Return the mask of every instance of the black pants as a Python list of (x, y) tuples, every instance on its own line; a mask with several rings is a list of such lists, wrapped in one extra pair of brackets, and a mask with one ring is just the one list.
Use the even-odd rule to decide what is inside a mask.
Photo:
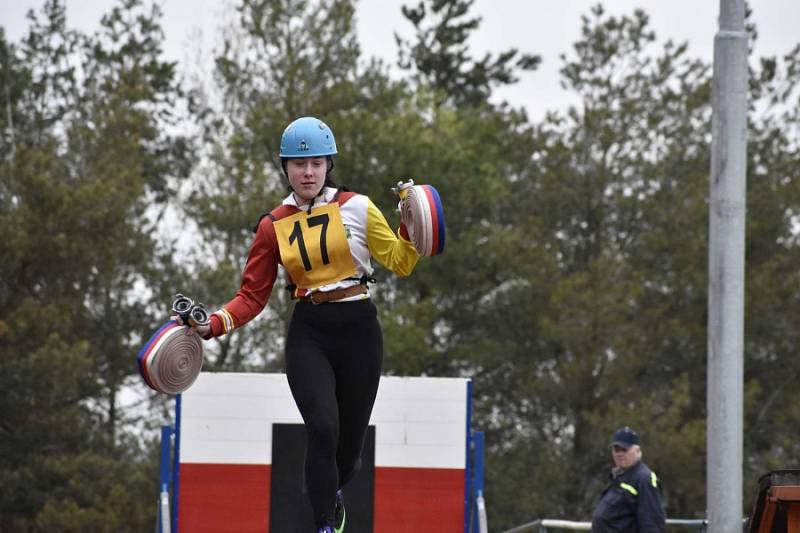
[(368, 299), (351, 302), (316, 304), (301, 302), (296, 303), (290, 323), (286, 343), (286, 372), (292, 394), (305, 423), (307, 438), (305, 469), (305, 480), (317, 528), (332, 522), (335, 503), (336, 491), (353, 478), (361, 466), (361, 453), (379, 382), (383, 355), (383, 339), (375, 305)]

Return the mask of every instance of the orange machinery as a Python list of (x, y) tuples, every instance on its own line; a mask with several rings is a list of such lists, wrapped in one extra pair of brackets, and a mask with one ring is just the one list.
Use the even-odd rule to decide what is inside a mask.
[(748, 525), (748, 533), (800, 533), (800, 470), (780, 470), (769, 472), (760, 478), (758, 494)]

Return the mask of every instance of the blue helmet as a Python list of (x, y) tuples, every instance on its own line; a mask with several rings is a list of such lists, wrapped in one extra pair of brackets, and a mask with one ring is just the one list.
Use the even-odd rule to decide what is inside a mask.
[(282, 135), (279, 156), (283, 158), (315, 157), (337, 155), (337, 148), (332, 130), (323, 122), (316, 118), (307, 116), (296, 119), (286, 127)]

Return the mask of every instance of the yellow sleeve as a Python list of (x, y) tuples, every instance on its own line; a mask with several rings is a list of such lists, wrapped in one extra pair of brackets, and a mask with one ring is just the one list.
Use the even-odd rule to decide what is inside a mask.
[(412, 243), (401, 236), (398, 229), (397, 235), (393, 232), (381, 211), (368, 198), (367, 217), (367, 243), (371, 254), (379, 263), (399, 276), (408, 276), (413, 270), (420, 257)]

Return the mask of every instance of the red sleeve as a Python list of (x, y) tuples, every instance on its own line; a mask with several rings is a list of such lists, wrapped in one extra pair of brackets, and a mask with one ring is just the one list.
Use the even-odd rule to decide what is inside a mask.
[[(241, 285), (235, 296), (217, 312), (212, 315), (210, 324), (212, 337), (216, 337), (242, 326), (254, 318), (262, 311), (270, 297), (277, 274), (279, 259), (279, 250), (272, 220), (268, 217), (264, 217), (261, 221), (249, 251), (247, 261), (243, 271)], [(232, 327), (226, 328), (225, 322), (226, 318), (232, 320)]]

